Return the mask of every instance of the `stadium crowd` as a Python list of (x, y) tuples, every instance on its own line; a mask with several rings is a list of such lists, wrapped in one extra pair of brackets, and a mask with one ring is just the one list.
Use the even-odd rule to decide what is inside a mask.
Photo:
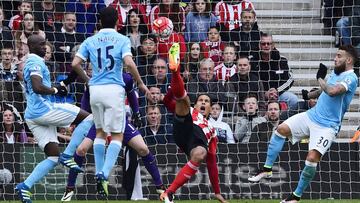
[[(117, 27), (119, 32), (129, 37), (131, 42), (133, 58), (143, 80), (150, 90), (150, 95), (139, 95), (140, 113), (142, 124), (140, 131), (148, 145), (164, 144), (173, 141), (172, 114), (166, 110), (162, 101), (170, 85), (171, 75), (168, 71), (167, 52), (174, 42), (180, 42), (181, 72), (190, 100), (193, 104), (198, 93), (208, 93), (215, 102), (212, 108), (210, 121), (216, 126), (220, 142), (231, 143), (239, 142), (243, 143), (263, 141), (268, 142), (272, 131), (280, 122), (296, 112), (304, 111), (316, 104), (316, 100), (308, 100), (307, 92), (303, 90), (303, 99), (289, 91), (294, 82), (294, 78), (286, 58), (277, 50), (271, 34), (262, 32), (257, 23), (255, 6), (249, 1), (218, 1), (194, 0), (190, 1), (166, 0), (140, 2), (136, 0), (79, 0), (57, 1), (50, 0), (38, 1), (1, 1), (0, 16), (1, 61), (0, 66), (0, 90), (1, 110), (0, 141), (8, 143), (21, 142), (36, 142), (22, 119), (26, 103), (22, 70), (28, 53), (27, 38), (34, 33), (47, 38), (47, 50), (44, 59), (51, 73), (52, 83), (58, 83), (66, 78), (71, 71), (71, 62), (79, 46), (86, 38), (99, 31), (98, 12), (107, 6), (113, 6), (118, 11), (119, 19)], [(160, 38), (152, 34), (153, 21), (161, 15), (173, 20), (174, 32), (166, 39)], [(65, 97), (53, 96), (52, 101), (79, 104), (86, 85), (79, 78), (76, 83), (69, 86), (69, 95)], [(69, 139), (67, 131), (72, 129), (59, 129), (59, 139), (66, 143)], [(90, 76), (92, 67), (85, 63), (84, 69)], [(344, 36), (344, 45), (348, 42)], [(9, 122), (14, 123), (11, 128)]]

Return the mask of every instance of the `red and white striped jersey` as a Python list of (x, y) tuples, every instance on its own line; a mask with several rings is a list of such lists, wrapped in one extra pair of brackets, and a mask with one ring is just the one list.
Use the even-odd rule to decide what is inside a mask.
[(236, 64), (234, 64), (230, 67), (228, 67), (223, 63), (220, 64), (214, 68), (214, 71), (218, 80), (228, 81), (231, 76), (235, 75), (238, 71)]
[(222, 1), (217, 3), (215, 9), (215, 15), (218, 16), (221, 24), (222, 22), (229, 31), (238, 28), (241, 26), (241, 13), (243, 9), (251, 8), (251, 9), (255, 10), (254, 6), (251, 2), (247, 0), (244, 0), (239, 3), (234, 5), (229, 4)]
[(204, 53), (203, 53), (205, 58), (210, 58), (214, 61), (215, 65), (216, 65), (222, 61), (222, 53), (224, 49), (225, 45), (225, 43), (221, 41), (220, 40), (216, 42), (212, 42), (208, 40), (207, 41), (201, 42), (200, 45)]
[(197, 109), (193, 108), (191, 108), (191, 112), (193, 121), (194, 124), (200, 127), (203, 131), (208, 141), (208, 143), (210, 143), (212, 139), (217, 139), (217, 136), (215, 128), (211, 125), (208, 121)]
[(9, 28), (13, 30), (20, 30), (21, 26), (21, 22), (23, 21), (23, 16), (18, 14), (19, 15), (12, 16), (9, 22)]
[(127, 18), (128, 12), (131, 9), (136, 9), (139, 11), (139, 15), (143, 18), (144, 23), (148, 24), (148, 21), (146, 11), (146, 5), (142, 4), (141, 4), (137, 1), (133, 0), (130, 2), (131, 8), (129, 8), (129, 10), (124, 9), (120, 4), (118, 0), (116, 0), (112, 2), (111, 5), (113, 7), (117, 10), (118, 14), (118, 20), (117, 29), (120, 30), (125, 26)]

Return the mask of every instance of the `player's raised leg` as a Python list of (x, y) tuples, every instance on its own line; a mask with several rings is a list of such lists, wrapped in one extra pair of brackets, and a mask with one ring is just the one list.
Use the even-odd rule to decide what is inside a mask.
[(286, 137), (290, 137), (291, 133), (290, 129), (287, 124), (283, 123), (278, 126), (278, 127), (273, 133), (271, 137), (267, 152), (266, 162), (265, 163), (262, 170), (258, 171), (260, 172), (254, 176), (248, 178), (248, 181), (253, 182), (259, 182), (261, 179), (266, 178), (271, 178), (272, 176), (272, 167), (284, 145)]

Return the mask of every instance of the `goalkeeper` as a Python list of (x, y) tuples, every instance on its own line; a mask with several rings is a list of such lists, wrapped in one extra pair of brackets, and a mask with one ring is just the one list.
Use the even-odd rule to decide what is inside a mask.
[[(157, 193), (161, 194), (165, 189), (160, 176), (157, 166), (155, 158), (149, 150), (144, 141), (139, 131), (130, 123), (127, 120), (124, 135), (124, 144), (127, 145), (137, 151), (143, 162), (145, 167), (151, 175), (155, 184)], [(138, 103), (136, 94), (133, 88), (133, 80), (130, 74), (126, 73), (123, 73), (123, 77), (125, 84), (125, 89), (129, 103), (133, 112), (133, 117), (134, 123), (138, 128), (141, 125)], [(82, 165), (84, 158), (86, 153), (93, 144), (94, 140), (96, 136), (95, 124), (90, 130), (87, 136), (79, 146), (76, 151), (74, 155), (75, 162), (80, 166)], [(70, 201), (74, 193), (75, 184), (78, 173), (74, 170), (70, 170), (68, 177), (68, 181), (65, 192), (61, 200), (62, 201)], [(89, 101), (90, 97), (88, 89), (84, 93), (81, 103), (81, 107), (91, 112)], [(64, 86), (66, 86), (72, 82), (74, 82), (77, 76), (76, 72), (72, 71), (67, 79), (66, 79), (60, 83)], [(95, 171), (99, 171), (98, 167)]]
[(320, 85), (321, 90), (308, 93), (309, 98), (315, 98), (320, 95), (316, 105), (308, 111), (292, 116), (281, 124), (273, 133), (268, 148), (266, 161), (261, 172), (254, 176), (248, 178), (248, 182), (257, 182), (264, 178), (270, 178), (272, 175), (272, 167), (276, 159), (284, 144), (286, 137), (294, 144), (304, 138), (309, 136), (309, 150), (306, 158), (305, 165), (301, 174), (296, 190), (284, 200), (280, 202), (285, 203), (295, 203), (299, 201), (303, 193), (315, 175), (317, 166), (321, 158), (330, 147), (340, 129), (342, 119), (355, 93), (358, 84), (358, 79), (353, 69), (353, 65), (357, 59), (357, 50), (353, 47), (349, 45), (339, 47), (334, 60), (335, 62), (335, 68), (330, 75), (327, 81), (324, 80), (327, 73), (327, 67), (321, 64), (316, 77)]
[(180, 61), (179, 53), (180, 51), (178, 43), (174, 43), (169, 51), (169, 68), (172, 72), (171, 87), (164, 98), (163, 102), (170, 111), (175, 111), (174, 121), (173, 125), (174, 131), (174, 138), (177, 145), (190, 159), (182, 169), (178, 173), (175, 179), (166, 191), (159, 198), (167, 203), (173, 202), (173, 195), (177, 189), (185, 184), (191, 177), (195, 175), (202, 162), (206, 161), (210, 180), (216, 197), (220, 202), (225, 203), (226, 201), (220, 193), (216, 156), (217, 138), (215, 128), (210, 125), (207, 119), (211, 109), (211, 99), (207, 94), (202, 94), (197, 97), (194, 108), (190, 108), (190, 101), (184, 88), (184, 84), (179, 71), (179, 65)]

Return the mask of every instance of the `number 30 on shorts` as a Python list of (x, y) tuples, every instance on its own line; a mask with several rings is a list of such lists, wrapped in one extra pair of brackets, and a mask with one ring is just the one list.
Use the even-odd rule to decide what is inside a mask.
[(328, 143), (329, 145), (329, 140), (328, 139), (324, 139), (324, 138), (322, 135), (317, 143), (317, 145), (322, 145), (323, 147), (327, 147)]

